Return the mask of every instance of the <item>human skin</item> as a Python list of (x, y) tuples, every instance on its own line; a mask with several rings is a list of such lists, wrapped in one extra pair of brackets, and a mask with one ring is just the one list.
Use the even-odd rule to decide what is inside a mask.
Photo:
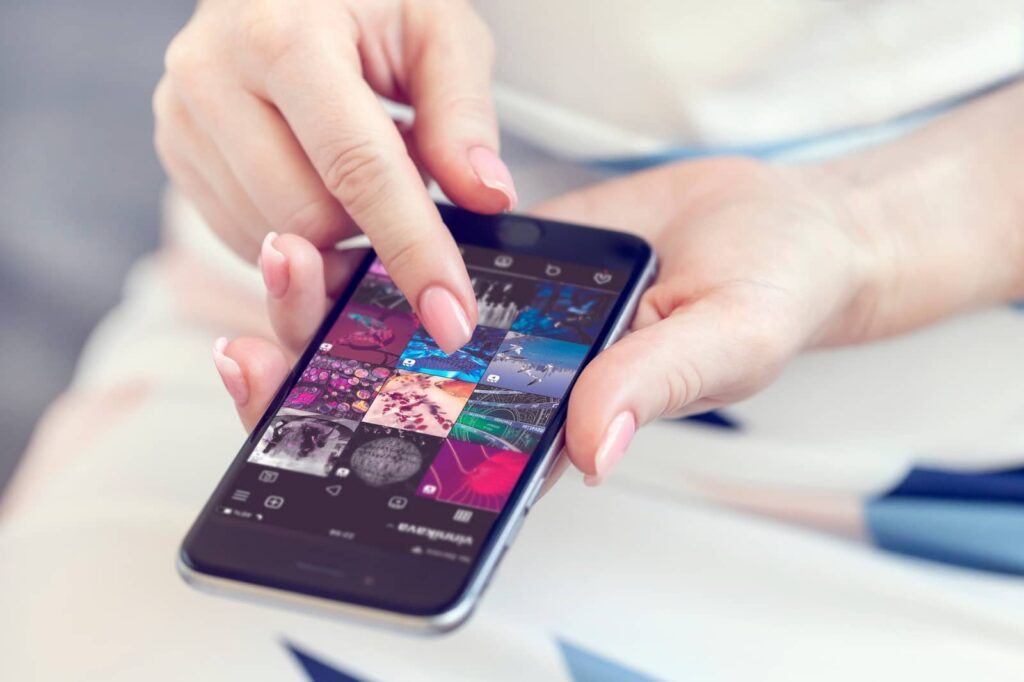
[[(593, 485), (604, 479), (625, 450), (637, 426), (659, 417), (692, 414), (737, 401), (766, 386), (795, 354), (807, 348), (858, 344), (906, 332), (965, 310), (1024, 297), (1024, 186), (1015, 167), (1024, 152), (1024, 83), (1015, 83), (962, 107), (898, 141), (827, 162), (797, 166), (779, 166), (743, 158), (725, 158), (673, 164), (602, 183), (545, 203), (534, 210), (537, 215), (635, 232), (654, 243), (662, 262), (656, 283), (644, 294), (630, 334), (595, 359), (583, 372), (570, 399), (566, 447), (569, 458)], [(289, 338), (308, 339), (328, 305), (318, 250), (301, 238), (285, 234), (265, 240), (262, 265), (272, 317), (293, 304), (306, 312)], [(254, 426), (303, 344), (277, 345), (261, 339), (241, 338), (223, 346), (215, 360), (247, 428)]]
[[(447, 353), (467, 342), (476, 320), (476, 305), (464, 266), (420, 178), (429, 173), (455, 202), (474, 211), (495, 212), (515, 206), (515, 186), (498, 153), (498, 134), (489, 92), (493, 46), (487, 30), (466, 0), (204, 0), (167, 51), (167, 71), (154, 96), (157, 149), (172, 179), (193, 199), (215, 231), (243, 256), (259, 257), (278, 345), (252, 338), (216, 342), (214, 360), (245, 424), (251, 428), (328, 309), (329, 299), (349, 277), (354, 257), (330, 249), (336, 241), (363, 230), (432, 336)], [(658, 279), (642, 300), (630, 335), (602, 354), (581, 374), (569, 406), (566, 453), (592, 484), (601, 481), (625, 451), (637, 426), (661, 416), (689, 414), (740, 400), (768, 384), (795, 353), (810, 347), (860, 343), (903, 332), (969, 308), (1023, 295), (1024, 192), (1014, 166), (1024, 149), (1024, 86), (1017, 82), (972, 103), (899, 141), (825, 163), (786, 167), (738, 157), (668, 165), (585, 189), (536, 207), (539, 215), (636, 232), (654, 243), (663, 264)], [(395, 126), (377, 100), (377, 94), (412, 105), (417, 113), (411, 130)]]
[[(254, 260), (265, 235), (272, 231), (301, 235), (322, 249), (360, 230), (365, 232), (431, 335), (449, 352), (466, 343), (476, 322), (476, 302), (461, 257), (420, 177), (433, 175), (448, 196), (474, 211), (490, 213), (512, 208), (517, 200), (511, 176), (499, 156), (498, 133), (490, 92), (493, 47), (489, 32), (467, 0), (203, 0), (166, 52), (166, 72), (154, 92), (155, 147), (172, 180), (187, 193), (219, 236), (242, 255)], [(417, 115), (411, 127), (396, 126), (377, 96), (413, 106)], [(328, 258), (328, 276), (335, 264)]]

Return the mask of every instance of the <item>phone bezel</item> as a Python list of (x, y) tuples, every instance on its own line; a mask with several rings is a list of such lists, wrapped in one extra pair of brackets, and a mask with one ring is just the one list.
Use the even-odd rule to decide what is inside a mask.
[[(225, 521), (212, 512), (258, 442), (270, 419), (274, 416), (374, 260), (373, 251), (368, 251), (312, 340), (231, 463), (184, 540), (179, 555), (179, 568), (189, 581), (200, 586), (232, 590), (242, 588), (250, 594), (261, 591), (297, 602), (385, 620), (397, 625), (449, 630), (468, 616), (558, 456), (568, 401), (559, 406), (537, 447), (538, 456), (532, 458), (481, 547), (477, 557), (450, 598), (430, 607), (417, 607), (338, 588), (297, 583), (294, 577), (278, 579), (249, 565), (245, 571), (225, 565), (230, 562), (205, 559), (196, 550), (204, 532)], [(447, 205), (438, 205), (443, 218), (458, 243), (505, 251), (513, 255), (532, 255), (567, 262), (629, 272), (629, 277), (585, 361), (584, 366), (620, 335), (654, 269), (654, 252), (644, 240), (632, 234), (512, 214), (480, 215)], [(315, 536), (293, 532), (267, 532), (260, 526), (251, 535), (271, 545), (267, 554), (274, 554), (274, 546), (323, 546)], [(510, 246), (502, 236), (512, 225), (525, 220), (540, 231), (533, 243)], [(411, 576), (429, 560), (418, 556), (411, 562), (387, 553), (396, 573), (409, 565)], [(331, 551), (341, 560), (351, 560), (365, 550), (336, 545)], [(295, 536), (286, 542), (274, 539), (274, 534)]]

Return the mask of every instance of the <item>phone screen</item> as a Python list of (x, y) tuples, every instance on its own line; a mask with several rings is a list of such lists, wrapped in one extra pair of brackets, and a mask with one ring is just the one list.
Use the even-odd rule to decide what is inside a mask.
[(372, 263), (318, 341), (318, 346), (277, 409), (250, 441), (245, 460), (212, 504), (218, 517), (315, 536), (333, 543), (471, 566), (532, 457), (586, 357), (599, 338), (630, 273), (465, 245), (462, 251), (477, 298), (479, 321), (470, 342), (450, 356), (443, 353), (420, 325), (409, 304), (377, 259)]

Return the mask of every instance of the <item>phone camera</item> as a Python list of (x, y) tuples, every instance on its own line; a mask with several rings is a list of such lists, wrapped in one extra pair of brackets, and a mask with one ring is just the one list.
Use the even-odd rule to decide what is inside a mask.
[(499, 228), (499, 235), (503, 243), (509, 246), (529, 246), (537, 243), (542, 235), (542, 228), (534, 221), (524, 218), (511, 216), (503, 219)]

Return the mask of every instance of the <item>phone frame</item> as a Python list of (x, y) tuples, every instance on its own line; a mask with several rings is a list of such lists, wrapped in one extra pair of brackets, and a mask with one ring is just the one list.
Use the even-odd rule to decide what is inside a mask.
[[(464, 622), (472, 612), (556, 464), (564, 441), (564, 426), (568, 399), (563, 399), (512, 493), (482, 544), (477, 557), (456, 597), (437, 611), (423, 612), (393, 608), (380, 602), (368, 603), (355, 596), (343, 599), (289, 585), (271, 584), (238, 574), (221, 566), (201, 565), (189, 551), (209, 520), (218, 517), (213, 510), (246, 461), (265, 429), (279, 409), (374, 260), (372, 249), (358, 266), (351, 279), (228, 468), (191, 527), (178, 552), (177, 568), (186, 582), (202, 590), (340, 616), (421, 632), (448, 632)], [(642, 294), (653, 279), (657, 268), (655, 253), (645, 240), (631, 234), (514, 214), (482, 215), (440, 203), (437, 208), (458, 243), (505, 251), (513, 255), (529, 255), (578, 264), (631, 272), (597, 340), (583, 361), (581, 368), (625, 333)], [(524, 224), (531, 225), (532, 243), (520, 243)], [(570, 395), (579, 373), (575, 374), (566, 396)], [(348, 551), (338, 547), (339, 555)]]

